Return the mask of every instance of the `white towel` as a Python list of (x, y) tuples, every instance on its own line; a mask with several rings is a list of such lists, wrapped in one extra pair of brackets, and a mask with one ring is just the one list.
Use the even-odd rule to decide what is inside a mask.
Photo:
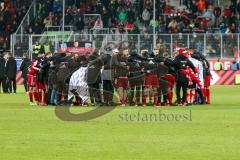
[(80, 67), (78, 70), (73, 73), (70, 79), (69, 85), (68, 96), (69, 101), (74, 95), (74, 93), (76, 93), (81, 97), (83, 102), (84, 102), (89, 98), (89, 94), (88, 87), (86, 80), (87, 67)]

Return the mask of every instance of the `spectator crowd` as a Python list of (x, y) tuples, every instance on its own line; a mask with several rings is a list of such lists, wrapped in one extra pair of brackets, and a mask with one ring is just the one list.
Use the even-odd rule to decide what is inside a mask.
[[(226, 42), (229, 40), (236, 44), (236, 40), (231, 39), (231, 33), (239, 33), (240, 28), (239, 25), (240, 1), (236, 0), (231, 0), (227, 3), (222, 3), (219, 7), (215, 0), (189, 0), (179, 1), (179, 6), (169, 0), (156, 0), (155, 6), (156, 10), (156, 19), (153, 18), (153, 0), (66, 0), (65, 15), (65, 25), (71, 25), (76, 32), (84, 33), (84, 31), (92, 29), (100, 30), (103, 29), (110, 29), (110, 33), (129, 33), (136, 34), (140, 33), (144, 34), (153, 33), (153, 28), (156, 28), (156, 33), (209, 33), (218, 32), (226, 35)], [(26, 0), (22, 1), (18, 0), (0, 0), (0, 51), (5, 50), (10, 48), (9, 42), (10, 40), (9, 35), (15, 32), (24, 16), (27, 12), (32, 1)], [(45, 27), (58, 26), (62, 24), (62, 0), (36, 0), (36, 17), (30, 23), (27, 30), (27, 33), (32, 34), (41, 34)], [(209, 44), (207, 48), (210, 54), (214, 56), (220, 49), (218, 43)], [(219, 42), (219, 38), (216, 36), (212, 36), (213, 41)], [(230, 50), (235, 47), (228, 47), (228, 43), (223, 44)], [(199, 43), (198, 47), (200, 47), (204, 44)], [(197, 43), (197, 40), (192, 43)]]
[(31, 3), (31, 1), (29, 0), (0, 0), (0, 51), (1, 53), (10, 48), (10, 35), (15, 32), (18, 26), (20, 25), (21, 21), (27, 12), (28, 10), (28, 8)]

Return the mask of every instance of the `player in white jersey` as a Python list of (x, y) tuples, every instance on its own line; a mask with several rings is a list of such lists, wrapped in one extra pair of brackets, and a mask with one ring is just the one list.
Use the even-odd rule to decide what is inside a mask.
[[(187, 96), (187, 105), (192, 105), (192, 103), (197, 102), (198, 97), (196, 96), (196, 92), (197, 90), (201, 92), (202, 87), (204, 82), (203, 79), (203, 68), (202, 63), (198, 60), (194, 58), (191, 57), (191, 54), (189, 54), (189, 60), (192, 62), (194, 66), (198, 71), (197, 73), (194, 73), (189, 67), (188, 72), (188, 76), (189, 82)], [(201, 100), (203, 99), (202, 94), (200, 94)]]
[(200, 81), (201, 85), (205, 84), (204, 83), (203, 74), (203, 67), (202, 62), (194, 58), (190, 57), (189, 59), (194, 65), (198, 70), (197, 76)]

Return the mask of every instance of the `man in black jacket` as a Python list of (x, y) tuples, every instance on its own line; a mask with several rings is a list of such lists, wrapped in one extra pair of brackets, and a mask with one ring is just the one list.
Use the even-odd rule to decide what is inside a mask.
[(22, 71), (22, 76), (24, 80), (24, 84), (25, 92), (28, 92), (27, 79), (28, 69), (31, 63), (31, 62), (28, 57), (26, 53), (24, 53), (23, 56), (23, 61), (20, 67), (20, 71)]
[(159, 50), (155, 48), (152, 53), (148, 58), (147, 64), (146, 62), (144, 65), (144, 70), (146, 74), (145, 77), (145, 84), (144, 88), (143, 105), (146, 106), (147, 106), (147, 97), (151, 98), (151, 88), (153, 89), (154, 105), (158, 106), (158, 90), (159, 86), (158, 73), (158, 67), (159, 63), (155, 60), (159, 57)]
[(91, 63), (99, 57), (99, 53), (96, 51), (91, 54), (89, 58), (89, 63), (87, 71), (87, 76), (86, 76), (89, 89), (89, 92), (92, 105), (101, 105), (102, 102), (101, 99), (100, 85), (101, 81), (101, 71), (102, 65), (103, 65), (101, 61), (99, 61), (95, 63), (91, 64)]
[(7, 78), (5, 72), (7, 60), (7, 54), (6, 51), (3, 55), (3, 58), (5, 62), (4, 67), (4, 79), (2, 83), (3, 91), (3, 93), (8, 93), (9, 92), (8, 89), (8, 83)]
[[(141, 97), (141, 89), (143, 85), (144, 81), (144, 77), (145, 75), (143, 71), (143, 65), (146, 60), (145, 58), (139, 55), (138, 55), (136, 51), (132, 51), (131, 50), (130, 55), (128, 58), (129, 71), (128, 80), (129, 78), (130, 95), (128, 99), (130, 105), (141, 105), (140, 101)], [(133, 101), (134, 97), (135, 95), (135, 101)]]
[[(177, 83), (176, 88), (177, 104), (181, 106), (186, 102), (187, 90), (188, 85), (189, 81), (188, 76), (187, 78), (188, 67), (192, 69), (195, 72), (197, 72), (193, 64), (183, 52), (186, 51), (180, 49), (179, 53), (175, 58), (173, 62), (175, 66), (177, 73)], [(182, 97), (182, 99), (180, 95), (182, 89), (183, 94)]]
[(16, 92), (16, 80), (17, 68), (17, 64), (15, 59), (13, 58), (15, 57), (12, 57), (11, 53), (7, 53), (7, 59), (5, 71), (5, 76), (6, 74), (9, 90), (9, 92), (12, 93), (12, 87), (14, 92), (15, 94)]
[[(110, 45), (112, 44), (110, 44), (105, 47), (105, 52), (102, 54), (95, 60), (90, 63), (89, 66), (95, 65), (97, 63), (101, 63), (103, 67), (103, 70), (101, 74), (101, 78), (103, 82), (102, 84), (103, 86), (103, 101), (104, 105), (108, 106), (112, 106), (116, 104), (113, 102), (113, 98), (114, 90), (113, 83), (112, 78), (113, 80), (112, 73), (112, 55), (114, 51), (113, 46)], [(119, 50), (114, 50), (117, 51)]]
[(102, 57), (103, 63), (104, 65), (102, 73), (103, 87), (103, 95), (104, 103), (107, 105), (111, 106), (113, 101), (113, 96), (114, 90), (112, 78), (111, 63), (112, 56), (111, 53), (105, 53)]
[(173, 104), (172, 105), (173, 95), (173, 89), (175, 85), (176, 81), (176, 69), (175, 71), (173, 60), (167, 52), (163, 54), (163, 55), (165, 59), (164, 58), (164, 63), (168, 68), (168, 72), (165, 76), (165, 77), (167, 81), (168, 92), (166, 96), (165, 94), (165, 99), (167, 99), (169, 105), (172, 106)]
[(112, 75), (111, 67), (112, 57), (112, 49), (108, 48), (107, 49), (104, 54), (102, 54), (99, 58), (103, 64), (103, 70), (101, 76), (101, 77), (103, 81), (103, 103), (108, 106), (110, 106), (114, 105), (113, 102), (114, 86), (113, 88)]
[(1, 92), (1, 85), (3, 88), (4, 78), (5, 80), (4, 75), (5, 65), (5, 61), (2, 54), (0, 54), (0, 94)]

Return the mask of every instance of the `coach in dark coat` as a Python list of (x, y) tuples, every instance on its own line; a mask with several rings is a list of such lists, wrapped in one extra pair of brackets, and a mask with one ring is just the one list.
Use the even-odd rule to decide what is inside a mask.
[[(183, 54), (180, 54), (176, 56), (173, 62), (176, 70), (177, 72), (177, 80), (176, 89), (177, 103), (181, 105), (181, 104), (186, 102), (187, 93), (187, 89), (189, 80), (186, 73), (184, 71), (189, 67), (195, 72), (197, 72), (192, 62)], [(180, 95), (182, 89), (183, 94), (182, 97)]]
[(61, 101), (61, 96), (63, 93), (64, 97), (64, 102), (66, 102), (68, 99), (68, 86), (67, 84), (69, 83), (70, 77), (73, 72), (80, 67), (80, 63), (76, 62), (76, 61), (72, 55), (67, 55), (67, 56), (61, 59), (60, 61), (61, 63), (57, 65), (56, 66), (56, 70), (55, 68), (56, 74), (56, 83), (58, 95), (57, 96), (57, 104), (61, 104), (63, 101)]
[(6, 65), (5, 72), (7, 78), (9, 90), (10, 93), (12, 93), (12, 87), (14, 91), (15, 94), (16, 92), (16, 81), (17, 67), (17, 63), (15, 59), (14, 58), (10, 53), (8, 53)]
[(24, 53), (23, 56), (23, 60), (20, 67), (20, 71), (22, 71), (22, 78), (24, 79), (24, 83), (25, 91), (28, 92), (27, 81), (27, 79), (28, 69), (31, 63), (31, 62), (28, 57), (27, 54)]
[[(103, 70), (101, 74), (101, 79), (103, 83), (102, 82), (103, 88), (103, 101), (102, 103), (107, 106), (111, 106), (115, 104), (113, 102), (113, 98), (114, 88), (112, 82), (112, 73), (111, 68), (112, 64), (112, 49), (109, 47), (108, 47), (103, 54), (102, 54), (95, 60), (89, 63), (89, 67), (94, 65), (98, 63), (99, 65), (100, 63), (103, 68)], [(90, 80), (90, 77), (89, 78)]]
[(1, 92), (1, 85), (3, 89), (4, 78), (5, 79), (4, 75), (5, 73), (4, 74), (5, 68), (5, 61), (2, 54), (0, 54), (0, 94)]
[(111, 67), (112, 57), (112, 51), (106, 51), (105, 53), (100, 56), (101, 61), (103, 64), (103, 70), (101, 74), (101, 77), (103, 81), (103, 101), (105, 105), (110, 106), (114, 105), (113, 102), (114, 86), (113, 88), (112, 75)]
[(99, 56), (97, 52), (95, 52), (91, 54), (89, 58), (89, 62), (90, 62), (87, 69), (87, 74), (86, 79), (88, 84), (90, 96), (91, 102), (94, 105), (100, 105), (102, 103), (101, 98), (100, 86), (101, 82), (101, 69), (102, 65), (103, 65), (101, 61), (97, 61), (96, 63), (91, 64), (91, 62), (92, 62), (98, 58)]

